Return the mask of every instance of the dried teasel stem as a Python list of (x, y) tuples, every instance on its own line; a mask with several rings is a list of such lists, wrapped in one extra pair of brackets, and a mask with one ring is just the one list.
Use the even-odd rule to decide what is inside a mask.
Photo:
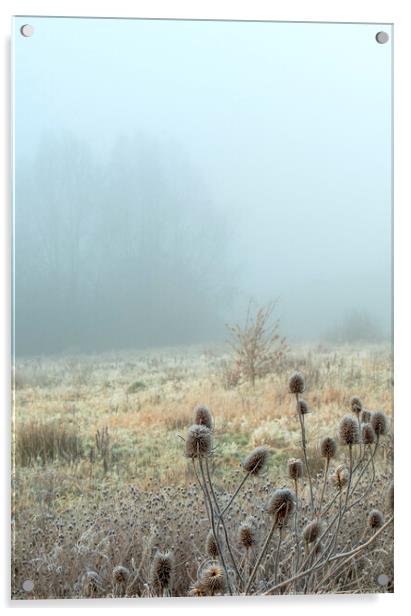
[(314, 502), (312, 482), (308, 461), (305, 430), (304, 415), (300, 413), (299, 408), (299, 393), (297, 392), (295, 393), (296, 399), (297, 412), (299, 420), (301, 432), (302, 442), (302, 447), (304, 460), (309, 484), (310, 496), (310, 504), (312, 513), (314, 509)]

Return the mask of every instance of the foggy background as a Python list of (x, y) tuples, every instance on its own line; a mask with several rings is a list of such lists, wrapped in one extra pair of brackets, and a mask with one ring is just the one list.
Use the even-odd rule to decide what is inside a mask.
[[(279, 297), (277, 310), (282, 332), (293, 341), (387, 339), (391, 330), (391, 44), (377, 45), (374, 33), (390, 26), (317, 24), (112, 20), (28, 17), (15, 19), (14, 66), (14, 260), (14, 307), (15, 353), (19, 355), (217, 342), (226, 339), (225, 322), (243, 321), (250, 297), (259, 305)], [(24, 39), (18, 31), (25, 22), (34, 25), (34, 37)]]

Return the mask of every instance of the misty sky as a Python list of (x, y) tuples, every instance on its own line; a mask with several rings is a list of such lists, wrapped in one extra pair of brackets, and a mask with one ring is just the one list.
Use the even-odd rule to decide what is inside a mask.
[[(132, 305), (139, 306), (148, 284), (143, 274), (133, 275), (137, 251), (113, 255), (101, 248), (103, 241), (129, 246), (150, 235), (154, 259), (165, 248), (161, 267), (144, 251), (145, 274), (153, 262), (149, 278), (151, 300), (143, 313), (157, 320), (155, 344), (192, 341), (181, 335), (186, 322), (195, 333), (197, 315), (207, 326), (197, 325), (208, 341), (222, 336), (218, 323), (239, 318), (250, 296), (260, 303), (279, 297), (279, 314), (285, 334), (313, 340), (354, 310), (368, 313), (385, 335), (390, 332), (391, 294), (391, 26), (360, 25), (43, 18), (15, 18), (14, 65), (15, 230), (16, 332), (19, 353), (57, 349), (49, 342), (42, 347), (48, 322), (59, 322), (63, 332), (56, 348), (76, 346), (82, 332), (66, 325), (63, 315), (73, 307), (62, 299), (54, 305), (50, 298), (69, 283), (65, 260), (78, 268), (90, 295), (83, 306), (84, 291), (79, 290), (73, 321), (93, 309), (89, 281), (99, 281), (101, 297), (113, 297), (105, 291), (127, 271)], [(177, 317), (163, 323), (160, 311), (152, 313), (153, 298), (162, 297), (156, 286), (156, 272), (162, 272), (161, 289), (170, 277), (162, 267), (174, 251), (173, 286), (183, 300), (175, 304), (172, 288), (167, 296)], [(65, 252), (58, 237), (68, 237), (60, 223), (74, 198), (80, 226), (69, 226), (73, 238), (79, 229), (79, 241), (72, 241)], [(111, 310), (101, 316), (101, 332), (118, 326), (119, 309), (114, 301)], [(34, 25), (34, 37), (24, 39), (18, 31), (25, 22)], [(390, 33), (387, 45), (376, 44), (375, 33), (382, 29)], [(210, 308), (198, 309), (201, 292), (210, 296)], [(124, 314), (127, 293), (116, 287)], [(150, 345), (150, 337), (140, 340), (137, 332), (130, 343)], [(132, 235), (144, 216), (145, 235)], [(157, 236), (155, 228), (160, 217), (167, 229)], [(119, 347), (126, 345), (127, 335), (119, 337)], [(117, 228), (116, 211), (125, 223)], [(103, 336), (94, 322), (96, 340)], [(161, 335), (163, 328), (177, 333)], [(183, 306), (191, 306), (185, 319)], [(106, 346), (116, 346), (110, 337)]]

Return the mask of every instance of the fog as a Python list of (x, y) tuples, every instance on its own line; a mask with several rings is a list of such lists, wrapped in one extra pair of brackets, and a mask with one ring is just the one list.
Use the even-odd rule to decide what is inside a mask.
[[(376, 25), (359, 25), (113, 20), (58, 18), (16, 18), (14, 49), (14, 352), (24, 355), (192, 344), (211, 344), (226, 340), (226, 322), (242, 322), (250, 299), (257, 306), (278, 298), (276, 312), (283, 333), (292, 341), (359, 340), (365, 331), (372, 340), (388, 339), (391, 334), (391, 45), (378, 45), (375, 40)], [(26, 39), (19, 34), (20, 25), (30, 22), (34, 27), (34, 36)]]

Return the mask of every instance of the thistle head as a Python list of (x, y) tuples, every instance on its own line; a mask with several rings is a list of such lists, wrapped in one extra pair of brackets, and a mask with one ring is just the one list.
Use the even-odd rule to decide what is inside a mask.
[(193, 424), (188, 430), (185, 443), (186, 451), (186, 457), (190, 458), (205, 457), (209, 456), (211, 454), (212, 444), (212, 438), (210, 429), (203, 425)]
[(206, 541), (206, 551), (209, 557), (215, 560), (218, 558), (219, 554), (217, 543), (214, 534), (212, 530), (210, 530), (207, 536)]
[(371, 424), (377, 437), (381, 436), (386, 434), (388, 426), (387, 425), (387, 418), (385, 414), (381, 411), (377, 411), (371, 414)]
[(335, 439), (334, 439), (330, 437), (325, 437), (321, 440), (320, 445), (320, 450), (321, 456), (329, 460), (330, 459), (334, 457), (336, 453), (337, 447)]
[(288, 460), (288, 474), (289, 478), (295, 481), (301, 478), (303, 474), (303, 463), (301, 459), (297, 459), (293, 458)]
[(361, 426), (361, 432), (362, 442), (367, 445), (370, 445), (374, 443), (376, 439), (376, 435), (374, 430), (371, 424), (367, 423)]
[(270, 515), (276, 516), (278, 523), (282, 525), (286, 523), (289, 517), (295, 509), (295, 495), (289, 488), (281, 488), (274, 491), (268, 502), (267, 511)]
[(266, 446), (259, 446), (252, 451), (242, 462), (242, 466), (245, 471), (254, 475), (258, 475), (263, 469), (266, 464), (268, 458), (269, 450)]
[(353, 396), (350, 401), (351, 408), (353, 413), (358, 416), (361, 413), (362, 409), (362, 403), (361, 399), (357, 396)]
[(377, 510), (378, 509), (374, 509), (369, 512), (367, 519), (368, 524), (370, 528), (374, 529), (378, 529), (382, 527), (384, 523), (384, 517), (381, 511)]
[(213, 430), (213, 421), (211, 413), (208, 407), (204, 405), (197, 405), (194, 409), (194, 425), (201, 425), (206, 426), (209, 430)]
[(312, 543), (316, 541), (320, 537), (322, 530), (321, 524), (319, 520), (313, 520), (306, 525), (303, 530), (303, 538), (306, 543)]
[(155, 555), (152, 563), (150, 579), (151, 579), (151, 583), (154, 589), (159, 592), (171, 588), (174, 574), (174, 560), (172, 554), (168, 552), (164, 553), (158, 551)]
[(291, 376), (289, 380), (289, 389), (290, 393), (296, 394), (300, 394), (304, 392), (305, 388), (305, 382), (303, 374), (300, 372), (294, 372)]
[(359, 443), (359, 429), (357, 421), (351, 416), (346, 415), (342, 419), (339, 427), (339, 431), (341, 442), (345, 445), (351, 446)]

